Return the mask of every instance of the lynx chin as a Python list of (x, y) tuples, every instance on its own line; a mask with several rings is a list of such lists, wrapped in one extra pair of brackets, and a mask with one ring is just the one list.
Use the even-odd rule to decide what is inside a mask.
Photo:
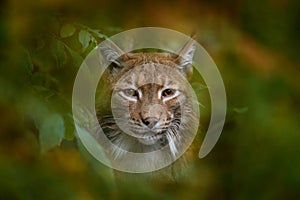
[(188, 81), (192, 74), (192, 62), (195, 49), (195, 41), (191, 38), (176, 54), (165, 52), (142, 51), (125, 53), (117, 46), (113, 43), (108, 43), (98, 48), (99, 57), (111, 63), (103, 75), (101, 83), (101, 95), (96, 96), (96, 108), (98, 121), (105, 135), (113, 145), (112, 151), (115, 160), (119, 160), (123, 162), (131, 162), (126, 159), (126, 152), (141, 153), (157, 152), (153, 158), (142, 165), (155, 165), (163, 159), (170, 160), (174, 160), (183, 153), (190, 144), (194, 137), (198, 127), (198, 107), (197, 100)]

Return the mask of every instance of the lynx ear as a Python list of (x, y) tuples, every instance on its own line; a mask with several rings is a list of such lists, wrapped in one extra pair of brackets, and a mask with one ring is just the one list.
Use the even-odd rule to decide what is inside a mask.
[(128, 54), (123, 51), (114, 43), (110, 40), (106, 40), (99, 45), (98, 48), (99, 61), (101, 66), (109, 66), (106, 72), (108, 81), (113, 82), (114, 80), (125, 65), (125, 62), (129, 59)]
[(104, 59), (104, 61), (108, 62), (113, 63), (119, 67), (123, 67), (122, 64), (127, 59), (127, 54), (120, 49), (117, 45), (110, 40), (107, 40), (100, 44), (98, 50), (100, 59)]
[(183, 72), (187, 77), (189, 80), (192, 76), (193, 70), (192, 64), (194, 53), (196, 49), (196, 41), (194, 40), (196, 36), (194, 34), (191, 38), (178, 53), (177, 57), (176, 55), (175, 63), (179, 65), (179, 70)]

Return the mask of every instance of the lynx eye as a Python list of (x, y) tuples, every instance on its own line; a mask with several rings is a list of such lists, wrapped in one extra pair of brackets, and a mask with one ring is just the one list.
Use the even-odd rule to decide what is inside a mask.
[(179, 94), (180, 96), (180, 91), (175, 89), (167, 88), (168, 89), (164, 89), (161, 93), (162, 94), (159, 94), (164, 102), (174, 98), (178, 96)]
[(169, 97), (175, 94), (175, 90), (173, 89), (166, 89), (162, 91), (162, 96), (165, 97)]
[(132, 98), (137, 98), (138, 96), (138, 92), (136, 90), (129, 88), (131, 89), (126, 89), (122, 91), (125, 96)]

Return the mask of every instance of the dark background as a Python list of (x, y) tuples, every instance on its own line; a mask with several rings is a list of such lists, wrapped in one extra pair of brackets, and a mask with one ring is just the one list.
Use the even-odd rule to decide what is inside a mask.
[[(294, 0), (248, 0), (226, 1), (221, 0), (205, 1), (180, 0), (170, 1), (127, 1), (123, 0), (100, 1), (44, 0), (36, 2), (28, 0), (20, 1), (1, 1), (0, 32), (0, 53), (1, 57), (0, 78), (0, 199), (173, 199), (300, 199), (300, 161), (299, 157), (300, 127), (299, 58), (300, 44), (300, 1)], [(73, 82), (81, 61), (95, 45), (106, 37), (125, 30), (144, 26), (155, 26), (173, 29), (189, 35), (196, 29), (198, 42), (207, 50), (218, 66), (225, 84), (228, 101), (228, 111), (225, 127), (219, 141), (211, 153), (203, 159), (196, 159), (186, 178), (171, 186), (163, 182), (148, 183), (141, 181), (118, 180), (114, 176), (112, 170), (98, 163), (86, 154), (80, 144), (74, 137), (74, 129), (71, 110), (71, 98)]]

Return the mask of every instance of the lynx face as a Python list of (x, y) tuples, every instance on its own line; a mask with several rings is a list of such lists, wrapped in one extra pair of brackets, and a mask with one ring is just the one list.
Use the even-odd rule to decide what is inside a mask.
[[(191, 88), (187, 80), (191, 67), (192, 56), (195, 49), (192, 42), (188, 42), (181, 52), (179, 56), (167, 53), (121, 53), (119, 49), (115, 47), (109, 47), (100, 49), (100, 53), (107, 59), (113, 63), (108, 73), (108, 78), (111, 89), (111, 103), (112, 115), (106, 116), (101, 116), (101, 110), (98, 112), (99, 122), (109, 140), (119, 148), (130, 152), (143, 153), (155, 151), (165, 147), (168, 148), (172, 157), (176, 157), (193, 135), (197, 119), (194, 106), (195, 100)], [(122, 156), (120, 151), (116, 150), (116, 157)]]

